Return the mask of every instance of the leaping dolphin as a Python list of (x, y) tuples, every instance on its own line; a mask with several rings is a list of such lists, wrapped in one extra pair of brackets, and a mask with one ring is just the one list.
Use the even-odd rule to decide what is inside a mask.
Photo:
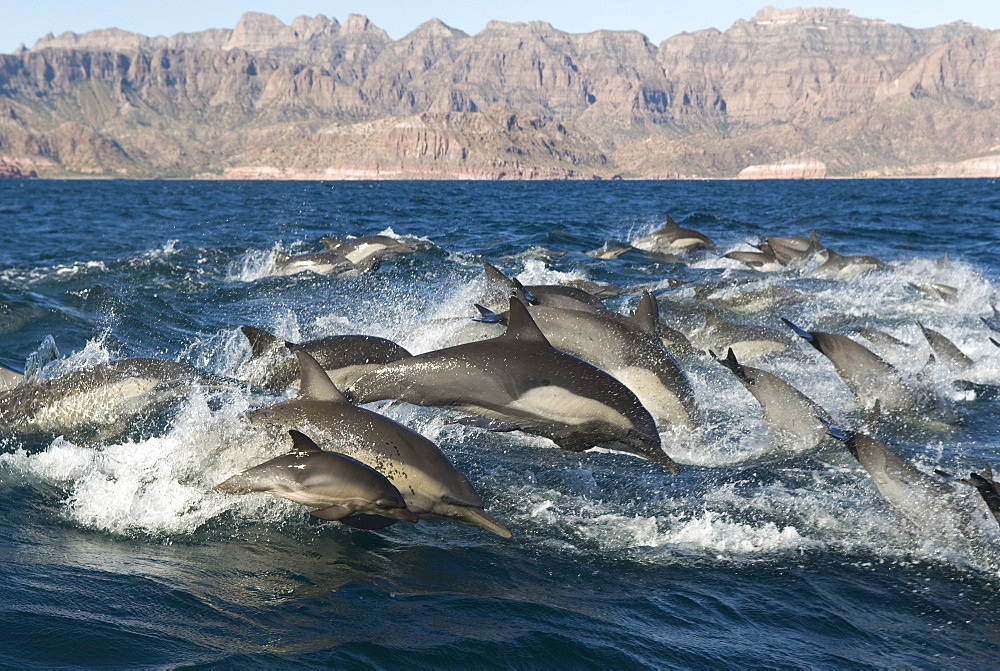
[(859, 255), (852, 256), (840, 255), (830, 248), (826, 248), (827, 258), (822, 264), (805, 275), (809, 278), (845, 281), (867, 272), (886, 267), (885, 263), (873, 256)]
[(346, 388), (364, 373), (386, 363), (410, 356), (409, 352), (397, 344), (387, 339), (374, 336), (360, 335), (329, 336), (300, 343), (294, 343), (281, 340), (265, 330), (245, 325), (239, 328), (247, 338), (251, 347), (251, 359), (247, 362), (253, 383), (275, 392), (282, 392), (299, 379), (297, 360), (289, 354), (298, 351), (307, 352), (320, 364), (338, 388)]
[(801, 392), (780, 378), (766, 371), (741, 364), (732, 349), (728, 349), (727, 357), (723, 360), (712, 353), (713, 358), (732, 372), (743, 386), (751, 393), (760, 405), (765, 423), (771, 431), (775, 433), (788, 445), (803, 450), (813, 448), (827, 438), (826, 423), (833, 422), (828, 412)]
[(364, 403), (392, 398), (420, 405), (453, 407), (500, 424), (549, 438), (565, 450), (580, 451), (596, 446), (608, 446), (651, 459), (677, 474), (680, 468), (664, 453), (654, 419), (632, 391), (604, 371), (572, 355), (552, 347), (522, 302), (516, 298), (511, 298), (507, 330), (498, 337), (434, 351), (390, 363), (363, 376), (347, 392), (355, 402)]
[(872, 408), (878, 400), (884, 411), (891, 412), (919, 409), (929, 404), (926, 394), (912, 387), (903, 377), (899, 371), (873, 352), (846, 336), (818, 331), (805, 331), (786, 319), (781, 319), (799, 336), (806, 340), (816, 349), (830, 360), (838, 376), (862, 403), (865, 407)]
[(882, 497), (890, 507), (906, 519), (924, 535), (935, 537), (947, 537), (956, 531), (967, 539), (978, 533), (972, 523), (974, 515), (983, 513), (969, 499), (956, 492), (954, 487), (921, 471), (905, 460), (880, 440), (861, 433), (852, 433), (831, 424), (828, 428), (831, 436), (843, 442), (847, 448), (869, 475)]
[(596, 313), (539, 305), (527, 305), (529, 314), (551, 346), (580, 358), (613, 376), (631, 390), (653, 417), (661, 430), (676, 425), (691, 428), (700, 423), (692, 386), (675, 359), (663, 346), (655, 300), (644, 290), (633, 316), (628, 318), (611, 311)]
[(482, 500), (469, 481), (430, 440), (380, 414), (352, 405), (336, 387), (317, 362), (307, 352), (299, 351), (296, 355), (301, 373), (300, 390), (294, 398), (248, 413), (248, 418), (253, 424), (273, 425), (306, 432), (324, 449), (353, 457), (384, 475), (401, 493), (410, 511), (421, 518), (434, 517), (446, 518), (483, 528), (503, 537), (511, 537), (509, 529), (485, 511)]
[(816, 253), (825, 249), (818, 241), (816, 231), (812, 230), (809, 236), (792, 236), (788, 237), (766, 236), (761, 248), (765, 244), (770, 248), (771, 252), (781, 265), (798, 265)]
[(716, 250), (717, 246), (707, 235), (692, 229), (681, 227), (667, 214), (664, 225), (655, 232), (637, 239), (633, 244), (635, 248), (650, 252), (665, 253), (688, 252), (702, 249)]
[(415, 252), (414, 248), (396, 239), (383, 235), (370, 235), (346, 240), (341, 240), (329, 237), (324, 237), (320, 239), (327, 252), (335, 253), (342, 256), (358, 267), (366, 270), (372, 269), (386, 257)]
[(416, 523), (417, 517), (410, 511), (398, 489), (384, 476), (371, 467), (343, 454), (323, 451), (307, 436), (295, 430), (290, 430), (293, 446), (291, 451), (231, 477), (215, 487), (216, 491), (227, 494), (241, 494), (264, 492), (307, 506), (318, 507), (309, 514), (315, 517), (364, 528), (378, 528), (402, 520)]

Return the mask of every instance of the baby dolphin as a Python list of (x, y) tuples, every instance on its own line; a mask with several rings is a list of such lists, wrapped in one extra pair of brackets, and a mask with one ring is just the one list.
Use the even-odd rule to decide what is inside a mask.
[(239, 328), (251, 345), (251, 359), (247, 362), (253, 382), (271, 391), (278, 393), (285, 391), (299, 379), (297, 361), (290, 353), (298, 351), (307, 352), (320, 364), (337, 387), (346, 388), (362, 374), (380, 365), (410, 356), (409, 352), (394, 342), (381, 337), (362, 335), (329, 336), (300, 343), (287, 342), (262, 329), (244, 325)]
[(299, 351), (296, 355), (301, 373), (300, 390), (294, 398), (249, 413), (248, 418), (253, 424), (275, 425), (287, 429), (305, 430), (323, 448), (352, 457), (381, 473), (400, 491), (410, 511), (421, 518), (443, 517), (483, 528), (503, 537), (511, 537), (509, 529), (482, 509), (484, 503), (465, 475), (458, 471), (436, 445), (416, 432), (380, 414), (352, 405), (336, 387), (316, 361), (307, 352)]
[[(245, 494), (255, 492), (265, 492), (307, 506), (319, 507), (310, 513), (314, 517), (352, 525), (352, 515), (365, 516), (357, 519), (364, 528), (387, 526), (398, 520), (416, 522), (417, 518), (408, 508), (398, 489), (384, 476), (372, 468), (343, 454), (323, 451), (307, 436), (295, 430), (289, 430), (294, 445), (292, 451), (235, 475), (215, 487), (216, 491), (227, 494)], [(368, 516), (375, 516), (385, 521), (368, 520)]]
[(511, 299), (507, 330), (498, 337), (421, 354), (385, 365), (361, 377), (347, 392), (357, 404), (392, 398), (419, 405), (455, 407), (503, 426), (546, 437), (565, 449), (578, 452), (600, 445), (629, 452), (661, 464), (675, 474), (680, 469), (663, 450), (653, 417), (632, 391), (609, 374), (583, 360), (553, 347), (533, 320), (526, 306), (516, 297)]
[(654, 253), (663, 253), (688, 252), (702, 249), (716, 250), (717, 246), (708, 236), (692, 229), (681, 227), (667, 214), (665, 224), (655, 232), (637, 239), (633, 244), (635, 248)]
[(830, 360), (838, 376), (862, 403), (865, 407), (873, 408), (877, 400), (884, 411), (891, 412), (918, 409), (928, 404), (926, 396), (908, 384), (898, 370), (873, 352), (846, 336), (818, 331), (805, 331), (786, 319), (781, 319), (799, 336), (806, 340), (816, 349)]
[(827, 438), (827, 431), (824, 422), (833, 422), (828, 412), (798, 390), (780, 378), (766, 371), (740, 364), (733, 350), (729, 349), (725, 360), (710, 352), (713, 358), (732, 372), (743, 386), (753, 395), (761, 407), (765, 425), (791, 447), (804, 450), (814, 447)]

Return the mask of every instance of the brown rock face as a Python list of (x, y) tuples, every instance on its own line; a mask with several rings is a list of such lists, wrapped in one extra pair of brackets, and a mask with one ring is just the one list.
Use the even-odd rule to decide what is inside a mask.
[(766, 9), (728, 29), (677, 35), (656, 47), (638, 32), (564, 33), (545, 23), (492, 23), (473, 37), (433, 19), (396, 42), (362, 16), (352, 15), (343, 23), (321, 16), (296, 18), (289, 26), (266, 14), (246, 13), (234, 28), (151, 38), (114, 29), (44, 37), (30, 49), (0, 57), (0, 154), (45, 176), (76, 174), (148, 176), (227, 175), (346, 177), (446, 177), (510, 178), (735, 176), (747, 166), (774, 166), (788, 156), (809, 156), (837, 175), (926, 174), (927, 166), (994, 155), (999, 144), (1000, 34), (959, 22), (923, 31), (855, 17), (842, 9)]

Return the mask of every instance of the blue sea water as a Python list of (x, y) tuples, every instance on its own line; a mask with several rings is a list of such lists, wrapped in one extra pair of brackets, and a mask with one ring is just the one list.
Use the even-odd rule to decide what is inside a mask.
[[(0, 666), (21, 668), (85, 667), (584, 668), (992, 668), (1000, 651), (1000, 532), (983, 544), (945, 543), (916, 531), (883, 502), (867, 474), (838, 443), (805, 454), (780, 448), (763, 427), (759, 407), (728, 372), (705, 355), (682, 358), (706, 421), (699, 434), (664, 433), (664, 449), (685, 468), (678, 477), (647, 461), (605, 450), (570, 454), (539, 438), (448, 424), (452, 412), (391, 402), (371, 406), (431, 438), (473, 482), (490, 512), (512, 527), (512, 539), (442, 520), (364, 532), (313, 519), (299, 505), (263, 496), (227, 497), (208, 491), (225, 477), (282, 451), (246, 426), (242, 414), (277, 399), (238, 382), (222, 393), (194, 392), (172, 410), (97, 446), (58, 436), (4, 436), (0, 450)], [(1000, 353), (981, 317), (992, 318), (1000, 280), (1000, 188), (995, 180), (833, 180), (809, 182), (343, 182), (0, 181), (0, 364), (20, 371), (50, 335), (61, 354), (43, 374), (133, 355), (173, 359), (236, 380), (250, 352), (238, 326), (257, 325), (292, 341), (357, 332), (391, 338), (416, 353), (439, 348), (471, 317), (485, 286), (481, 263), (489, 261), (530, 285), (581, 279), (653, 289), (665, 321), (690, 336), (702, 326), (706, 304), (737, 321), (780, 328), (779, 315), (811, 328), (848, 333), (853, 326), (876, 326), (910, 344), (909, 354), (891, 361), (908, 374), (919, 375), (930, 352), (917, 323), (939, 330), (976, 362), (969, 370), (925, 373), (943, 412), (879, 435), (927, 474), (937, 468), (962, 475), (1000, 461)], [(843, 282), (805, 278), (803, 268), (763, 274), (720, 256), (773, 235), (805, 235), (811, 230), (838, 253), (878, 255), (890, 267)], [(419, 248), (359, 276), (273, 275), (275, 253), (316, 251), (321, 237), (379, 234), (401, 237)], [(857, 422), (860, 410), (827, 361), (804, 344), (799, 354), (766, 363), (846, 424)], [(721, 250), (674, 258), (631, 252), (610, 261), (585, 255), (613, 241), (631, 241), (659, 227), (666, 214), (714, 238)], [(801, 291), (802, 302), (769, 306), (760, 289)], [(945, 301), (913, 288), (928, 281), (955, 287), (956, 300)], [(637, 299), (632, 293), (607, 302), (627, 314)]]

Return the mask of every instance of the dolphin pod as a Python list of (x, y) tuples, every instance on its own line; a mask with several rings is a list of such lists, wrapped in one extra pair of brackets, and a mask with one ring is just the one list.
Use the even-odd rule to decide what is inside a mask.
[[(525, 284), (484, 261), (485, 292), (478, 322), (459, 332), (457, 345), (414, 354), (391, 340), (365, 335), (336, 335), (291, 344), (256, 326), (241, 326), (252, 351), (241, 380), (255, 388), (285, 395), (298, 384), (296, 395), (246, 412), (248, 422), (281, 447), (273, 458), (234, 474), (213, 488), (223, 495), (266, 493), (305, 505), (313, 517), (363, 529), (378, 529), (402, 521), (448, 519), (510, 538), (509, 526), (489, 512), (475, 486), (433, 442), (409, 428), (359, 404), (388, 400), (447, 409), (453, 422), (495, 431), (518, 431), (546, 438), (574, 453), (600, 447), (636, 455), (678, 475), (680, 468), (665, 450), (659, 431), (677, 425), (688, 427), (695, 446), (707, 424), (696, 397), (706, 385), (689, 372), (692, 365), (715, 369), (713, 359), (733, 375), (718, 373), (716, 383), (747, 391), (756, 401), (770, 440), (796, 451), (833, 451), (838, 438), (871, 479), (884, 502), (920, 529), (951, 523), (962, 530), (984, 509), (1000, 524), (1000, 489), (988, 467), (964, 480), (981, 505), (970, 508), (950, 483), (923, 472), (870, 434), (838, 430), (833, 417), (845, 408), (827, 410), (782, 378), (777, 367), (784, 361), (818, 370), (828, 365), (862, 406), (909, 417), (923, 414), (934, 397), (887, 360), (840, 331), (859, 334), (894, 362), (929, 346), (934, 360), (954, 371), (966, 371), (974, 361), (941, 333), (913, 321), (925, 338), (910, 344), (875, 328), (808, 316), (830, 330), (805, 330), (786, 318), (783, 322), (824, 357), (803, 356), (794, 336), (767, 326), (775, 311), (796, 308), (809, 294), (764, 281), (736, 285), (707, 281), (673, 292), (682, 283), (658, 277), (644, 288), (621, 289), (585, 280), (553, 284)], [(137, 417), (175, 403), (198, 384), (215, 389), (221, 382), (175, 362), (136, 358), (81, 370), (46, 381), (30, 365), (25, 375), (0, 366), (0, 430), (68, 432), (84, 427), (108, 436)], [(669, 216), (664, 228), (635, 242), (635, 249), (702, 259), (715, 255), (743, 262), (747, 268), (725, 267), (727, 273), (787, 273), (829, 286), (871, 272), (891, 272), (892, 266), (870, 257), (840, 255), (820, 245), (816, 236), (767, 237), (756, 252), (719, 252), (709, 236), (678, 226)], [(396, 254), (415, 254), (417, 249), (387, 236), (368, 236), (346, 240), (321, 239), (326, 251), (286, 258), (286, 271), (363, 271)], [(922, 302), (953, 303), (962, 290), (931, 281), (906, 288), (923, 292)], [(604, 304), (627, 293), (642, 293), (630, 316)], [(996, 309), (982, 325), (1000, 331)], [(944, 511), (930, 526), (925, 519), (936, 504)], [(619, 253), (591, 256), (615, 264)]]

